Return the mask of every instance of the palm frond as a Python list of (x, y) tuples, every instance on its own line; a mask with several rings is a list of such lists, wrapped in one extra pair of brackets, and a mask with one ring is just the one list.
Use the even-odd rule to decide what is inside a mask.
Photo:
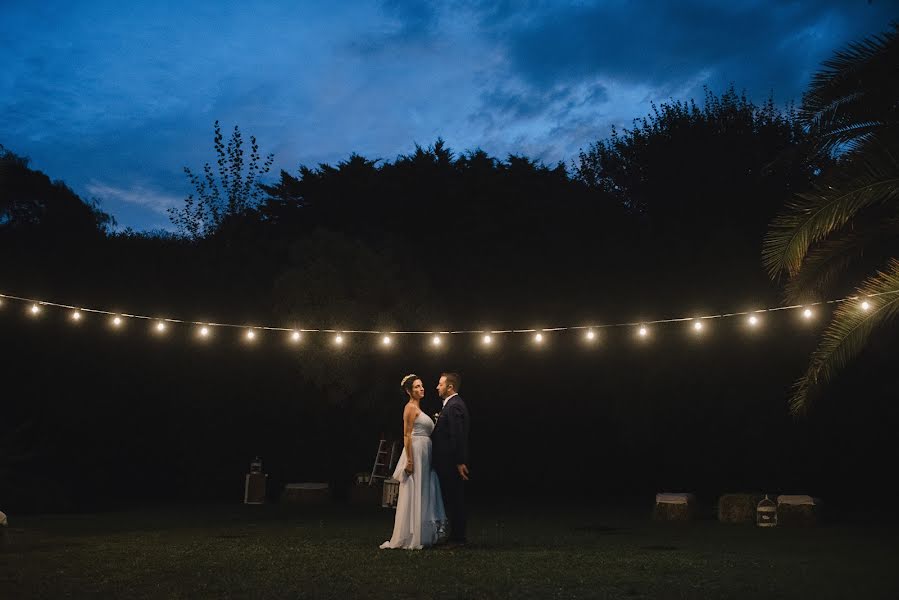
[[(854, 357), (862, 350), (874, 330), (899, 315), (899, 260), (891, 257), (884, 270), (867, 279), (857, 290), (858, 301), (852, 300), (840, 303), (812, 356), (805, 374), (796, 382), (790, 402), (790, 410), (794, 415), (804, 414), (809, 410), (813, 394), (820, 385), (828, 381)], [(866, 298), (872, 306), (866, 311), (861, 309), (860, 302)]]
[[(800, 194), (786, 206), (786, 210), (773, 220), (764, 239), (763, 250), (763, 262), (772, 279), (777, 279), (784, 271), (792, 278), (798, 273), (811, 245), (825, 238), (842, 227), (862, 210), (869, 206), (899, 199), (899, 154), (875, 137), (849, 159), (834, 174), (824, 178), (811, 193)], [(897, 146), (896, 140), (890, 140), (890, 146)]]
[(799, 112), (800, 117), (811, 129), (826, 139), (850, 123), (895, 123), (897, 117), (895, 100), (899, 86), (899, 23), (894, 23), (890, 31), (848, 45), (822, 64), (823, 68), (814, 75)]
[(888, 245), (899, 238), (899, 216), (884, 219), (876, 219), (874, 223), (868, 223), (862, 226), (855, 222), (851, 229), (843, 232), (837, 237), (825, 240), (812, 247), (805, 258), (799, 271), (787, 282), (784, 292), (785, 300), (791, 304), (803, 303), (817, 297), (826, 296), (829, 288), (841, 273), (866, 254), (882, 257), (887, 256), (894, 249)]

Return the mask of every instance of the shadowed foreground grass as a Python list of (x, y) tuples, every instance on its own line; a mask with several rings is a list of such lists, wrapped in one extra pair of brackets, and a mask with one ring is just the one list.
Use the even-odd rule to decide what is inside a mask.
[(833, 525), (810, 529), (759, 529), (705, 521), (684, 525), (653, 524), (645, 514), (606, 509), (476, 508), (473, 512), (469, 547), (463, 550), (381, 551), (376, 546), (390, 535), (393, 512), (377, 508), (335, 507), (292, 509), (272, 505), (166, 509), (74, 516), (38, 516), (15, 518), (0, 551), (0, 598), (54, 598), (90, 595), (135, 598), (216, 598), (239, 597), (292, 598), (573, 598), (899, 598), (897, 529), (865, 525)]

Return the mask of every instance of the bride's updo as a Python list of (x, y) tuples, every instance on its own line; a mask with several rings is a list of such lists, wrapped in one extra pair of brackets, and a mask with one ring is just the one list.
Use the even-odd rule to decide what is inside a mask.
[(401, 388), (403, 389), (407, 396), (411, 396), (413, 386), (416, 380), (421, 379), (415, 374), (409, 374), (404, 377), (401, 382)]

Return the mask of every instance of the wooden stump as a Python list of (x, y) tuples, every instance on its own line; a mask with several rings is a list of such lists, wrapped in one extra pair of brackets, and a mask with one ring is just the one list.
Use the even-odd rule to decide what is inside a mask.
[(376, 483), (375, 485), (361, 484), (353, 485), (350, 490), (350, 502), (354, 504), (376, 506), (380, 505), (382, 492), (381, 485)]
[(777, 518), (779, 527), (810, 527), (815, 526), (819, 523), (820, 517), (820, 500), (806, 495), (782, 495), (777, 497)]
[(657, 521), (666, 521), (683, 522), (692, 520), (695, 515), (695, 495), (686, 493), (661, 493), (656, 495), (656, 501), (653, 513), (653, 519)]
[(318, 505), (327, 503), (330, 499), (330, 491), (327, 483), (293, 483), (286, 484), (281, 496), (281, 502), (288, 504)]
[(755, 524), (756, 520), (756, 514), (758, 503), (764, 498), (764, 494), (738, 493), (725, 494), (720, 497), (718, 503), (718, 520), (723, 523), (744, 524)]

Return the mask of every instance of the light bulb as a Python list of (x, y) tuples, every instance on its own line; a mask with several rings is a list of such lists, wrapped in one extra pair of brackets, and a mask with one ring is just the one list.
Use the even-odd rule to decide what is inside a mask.
[(255, 332), (251, 329), (246, 331), (246, 337), (248, 341), (252, 341), (254, 340), (256, 336)]
[(73, 311), (71, 316), (72, 320), (78, 322), (81, 318), (81, 314), (78, 310), (74, 310), (76, 311)]
[(334, 338), (334, 343), (339, 346), (343, 344), (344, 340), (343, 336), (338, 334)]
[(119, 327), (122, 323), (122, 319), (117, 316), (112, 319), (112, 323), (115, 327)]
[(747, 320), (749, 325), (754, 327), (754, 326), (758, 325), (759, 321), (758, 317), (754, 315), (750, 315)]
[(291, 340), (294, 342), (299, 342), (301, 338), (301, 335), (299, 331), (293, 331), (291, 335)]
[(703, 325), (700, 320), (695, 320), (693, 326), (694, 330), (698, 332), (702, 330), (703, 329)]
[(642, 337), (646, 337), (648, 334), (648, 330), (645, 326), (641, 326), (638, 331), (639, 336)]
[(384, 346), (388, 346), (390, 345), (392, 340), (391, 339), (389, 336), (385, 335), (382, 339), (382, 343)]
[(492, 342), (492, 336), (488, 334), (483, 336), (482, 340), (485, 345), (490, 345)]
[(813, 313), (811, 309), (807, 308), (803, 311), (803, 317), (807, 319), (810, 319), (813, 315)]
[(863, 301), (861, 304), (861, 306), (862, 310), (867, 311), (869, 310), (871, 306), (869, 302), (867, 301)]
[(436, 335), (434, 335), (432, 339), (432, 343), (434, 346), (438, 346), (442, 343), (440, 336)]
[(596, 336), (595, 332), (592, 330), (588, 330), (585, 335), (586, 339), (590, 341), (594, 340)]
[(208, 337), (208, 336), (210, 332), (208, 328), (209, 327), (204, 326), (200, 328), (199, 332), (200, 336), (204, 337)]
[(156, 325), (156, 328), (157, 332), (161, 333), (165, 331), (166, 327), (165, 323), (162, 321), (158, 321)]
[(534, 339), (535, 343), (539, 344), (543, 342), (543, 337), (542, 333), (537, 332), (534, 336)]

